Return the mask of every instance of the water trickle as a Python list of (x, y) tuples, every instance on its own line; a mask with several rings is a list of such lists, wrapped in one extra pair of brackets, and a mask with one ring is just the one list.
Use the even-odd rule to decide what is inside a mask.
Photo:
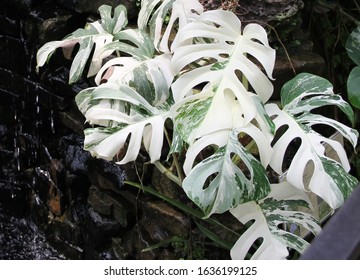
[(54, 110), (55, 109), (51, 108), (50, 113), (50, 127), (52, 134), (55, 134), (56, 132), (55, 127), (54, 114)]

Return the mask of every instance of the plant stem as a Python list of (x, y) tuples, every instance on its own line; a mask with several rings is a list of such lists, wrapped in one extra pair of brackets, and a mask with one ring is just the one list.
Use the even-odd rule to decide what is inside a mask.
[[(178, 178), (180, 181), (180, 187), (182, 184), (182, 182), (185, 176), (183, 175), (181, 166), (180, 166), (178, 158), (176, 154), (174, 153), (172, 154), (173, 158), (173, 162), (175, 165), (176, 170), (178, 177)], [(166, 128), (164, 128), (164, 130), (165, 136), (170, 147), (172, 144), (172, 142)]]
[(353, 0), (353, 1), (359, 12), (360, 12), (360, 6), (357, 1), (359, 0)]
[(173, 175), (172, 171), (165, 167), (160, 161), (156, 161), (154, 164), (157, 169), (163, 174), (168, 177), (171, 181), (175, 182), (177, 185), (181, 186), (182, 184), (182, 182), (180, 178), (174, 174)]

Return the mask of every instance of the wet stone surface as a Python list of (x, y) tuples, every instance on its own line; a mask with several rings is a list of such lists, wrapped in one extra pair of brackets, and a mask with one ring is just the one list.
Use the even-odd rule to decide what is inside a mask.
[(17, 218), (8, 215), (2, 210), (1, 203), (0, 206), (0, 259), (7, 260), (17, 259), (18, 260), (45, 260), (66, 259), (63, 255), (59, 253), (47, 243), (45, 236), (40, 232), (38, 228), (31, 220), (24, 218)]

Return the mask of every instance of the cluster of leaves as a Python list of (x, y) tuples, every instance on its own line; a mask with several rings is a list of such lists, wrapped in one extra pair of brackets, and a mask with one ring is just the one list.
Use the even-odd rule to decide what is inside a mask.
[[(176, 167), (171, 178), (182, 186), (187, 195), (204, 213), (204, 218), (209, 218), (213, 214), (229, 211), (243, 224), (249, 227), (231, 249), (231, 257), (243, 259), (257, 243), (253, 259), (284, 259), (288, 254), (288, 247), (303, 253), (308, 243), (288, 229), (292, 225), (298, 225), (316, 234), (321, 230), (314, 218), (308, 213), (301, 211), (300, 207), (311, 207), (307, 193), (314, 193), (335, 209), (341, 206), (357, 184), (357, 180), (347, 173), (350, 168), (345, 151), (339, 143), (320, 134), (312, 127), (319, 124), (328, 126), (339, 132), (355, 147), (358, 135), (356, 131), (333, 119), (314, 113), (314, 109), (329, 105), (337, 106), (353, 122), (353, 110), (340, 96), (333, 93), (331, 83), (320, 77), (305, 73), (299, 75), (284, 85), (281, 94), (281, 105), (268, 102), (273, 92), (272, 76), (275, 60), (275, 50), (269, 46), (266, 32), (259, 24), (252, 24), (242, 27), (238, 17), (230, 11), (216, 10), (204, 12), (201, 4), (195, 0), (142, 0), (136, 28), (127, 28), (126, 9), (119, 5), (113, 12), (110, 6), (99, 7), (101, 19), (76, 31), (63, 40), (45, 44), (38, 52), (38, 67), (43, 66), (57, 48), (63, 48), (68, 54), (76, 44), (80, 46), (71, 66), (70, 83), (76, 82), (85, 68), (85, 64), (90, 60), (89, 76), (95, 75), (96, 86), (81, 91), (76, 97), (78, 107), (92, 127), (85, 130), (85, 148), (94, 156), (110, 160), (116, 159), (119, 164), (135, 161), (141, 148), (148, 152), (151, 162), (161, 170), (167, 169), (160, 157), (164, 142), (169, 141), (170, 149), (167, 161), (172, 161)], [(288, 169), (283, 171), (286, 151), (296, 140), (301, 142)], [(272, 182), (267, 175), (271, 169), (284, 179), (281, 183)], [(332, 147), (337, 155), (337, 160), (327, 157), (323, 143)], [(305, 171), (310, 165), (312, 170), (309, 182), (305, 183), (303, 179)], [(173, 125), (171, 133), (166, 130), (165, 121), (171, 121)], [(178, 158), (179, 153), (186, 153), (183, 161)]]

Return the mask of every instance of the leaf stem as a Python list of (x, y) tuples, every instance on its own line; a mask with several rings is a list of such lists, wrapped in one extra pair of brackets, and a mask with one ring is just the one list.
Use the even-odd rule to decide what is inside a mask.
[[(185, 176), (183, 175), (181, 166), (180, 166), (178, 158), (176, 154), (174, 153), (172, 154), (173, 158), (173, 162), (175, 165), (176, 170), (178, 177), (177, 177), (180, 182), (180, 187), (182, 184), (182, 182)], [(164, 130), (165, 136), (170, 147), (172, 144), (172, 142), (166, 128), (164, 126)]]
[(173, 175), (172, 171), (165, 167), (160, 161), (155, 161), (157, 162), (154, 162), (155, 167), (163, 174), (168, 177), (171, 181), (175, 182), (177, 185), (181, 186), (182, 184), (182, 182), (180, 178), (174, 174)]

